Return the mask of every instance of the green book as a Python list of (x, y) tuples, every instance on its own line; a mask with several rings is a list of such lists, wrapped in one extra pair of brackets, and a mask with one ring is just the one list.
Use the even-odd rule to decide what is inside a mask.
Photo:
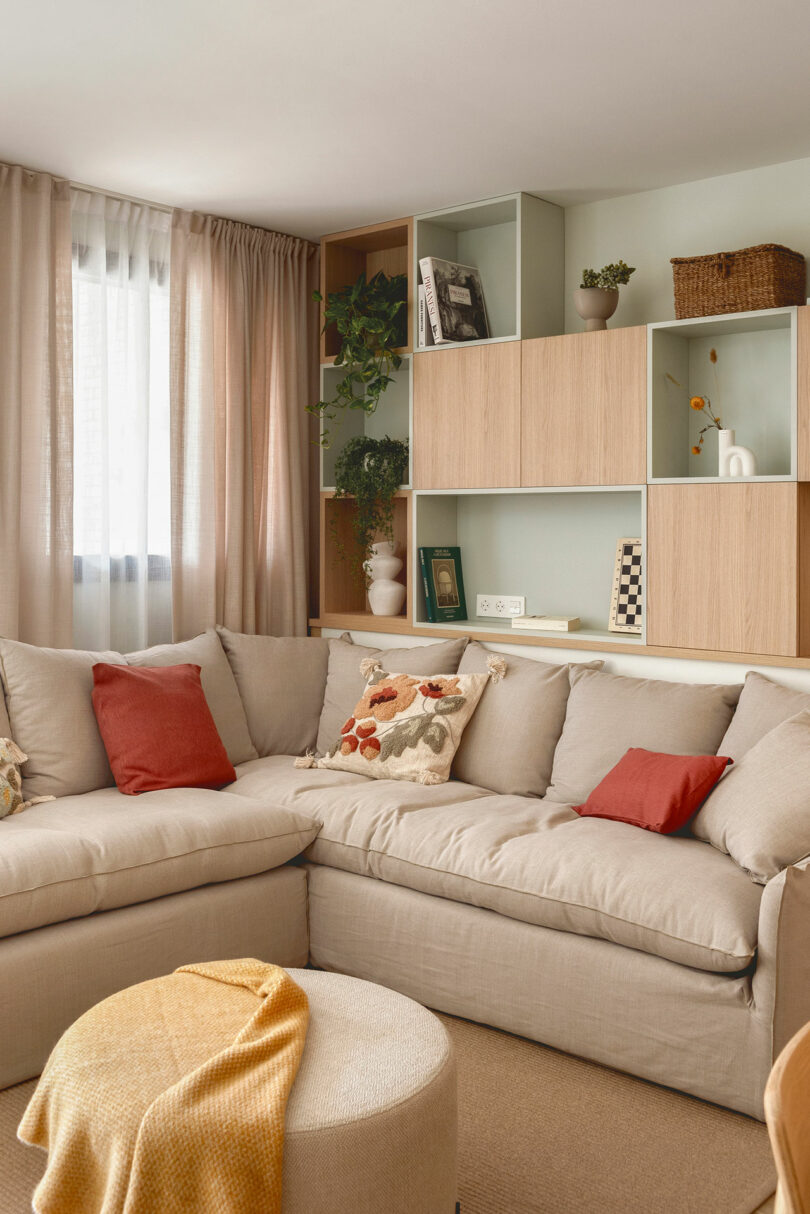
[(427, 609), (428, 622), (467, 620), (467, 613), (459, 547), (420, 547), (419, 551)]

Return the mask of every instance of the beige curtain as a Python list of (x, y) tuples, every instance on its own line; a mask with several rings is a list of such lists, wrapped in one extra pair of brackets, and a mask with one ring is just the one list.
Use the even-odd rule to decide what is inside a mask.
[(68, 182), (16, 166), (0, 165), (0, 634), (32, 643), (62, 647), (72, 644), (73, 553), (72, 548), (72, 321), (70, 190)]
[(177, 640), (188, 637), (217, 622), (237, 631), (277, 634), (305, 634), (307, 622), (308, 506), (308, 469), (313, 450), (306, 404), (317, 398), (317, 312), (311, 298), (317, 275), (317, 248), (309, 242), (217, 218), (176, 210), (173, 219), (171, 266), (172, 558), (174, 632)]

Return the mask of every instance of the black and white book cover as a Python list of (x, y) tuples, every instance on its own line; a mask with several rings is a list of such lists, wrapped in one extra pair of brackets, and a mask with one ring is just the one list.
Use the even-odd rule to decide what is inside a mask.
[(478, 269), (437, 258), (428, 257), (420, 260), (420, 268), (426, 292), (427, 309), (436, 343), (459, 342), (488, 338), (489, 331), (481, 277)]

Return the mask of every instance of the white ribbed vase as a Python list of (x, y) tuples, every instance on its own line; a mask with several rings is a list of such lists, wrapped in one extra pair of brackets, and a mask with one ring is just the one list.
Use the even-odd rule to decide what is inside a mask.
[(407, 587), (395, 579), (403, 567), (403, 561), (395, 555), (395, 546), (389, 542), (381, 542), (371, 546), (372, 555), (364, 564), (364, 568), (370, 580), (368, 591), (369, 604), (373, 614), (380, 616), (395, 616), (400, 614), (404, 605)]

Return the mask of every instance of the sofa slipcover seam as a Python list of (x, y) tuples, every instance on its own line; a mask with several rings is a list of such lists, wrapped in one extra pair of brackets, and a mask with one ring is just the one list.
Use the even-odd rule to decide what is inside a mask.
[[(235, 840), (192, 849), (169, 856), (164, 856), (152, 861), (144, 861), (137, 864), (105, 871), (90, 873), (80, 876), (68, 877), (35, 886), (0, 894), (0, 900), (17, 897), (26, 893), (33, 893), (61, 885), (65, 885), (78, 881), (86, 881), (101, 877), (114, 876), (118, 873), (133, 872), (138, 869), (151, 867), (174, 860), (183, 859), (196, 854), (256, 843), (287, 839), (303, 833), (301, 830), (288, 832), (282, 835), (265, 836), (253, 839)], [(279, 867), (286, 862), (282, 862), (272, 867)]]
[[(727, 952), (714, 946), (702, 944), (696, 941), (673, 935), (660, 929), (648, 927), (605, 911), (566, 899), (556, 899), (544, 894), (539, 894), (505, 885), (498, 885), (448, 870), (425, 865), (370, 848), (369, 854), (393, 859), (400, 863), (418, 868), (424, 871), (440, 873), (444, 875), (470, 881), (491, 889), (501, 890), (542, 901), (555, 903), (601, 915), (628, 926), (633, 926), (660, 936), (734, 960), (743, 960), (740, 955)], [(750, 964), (756, 952), (755, 948), (745, 959), (746, 965)]]

